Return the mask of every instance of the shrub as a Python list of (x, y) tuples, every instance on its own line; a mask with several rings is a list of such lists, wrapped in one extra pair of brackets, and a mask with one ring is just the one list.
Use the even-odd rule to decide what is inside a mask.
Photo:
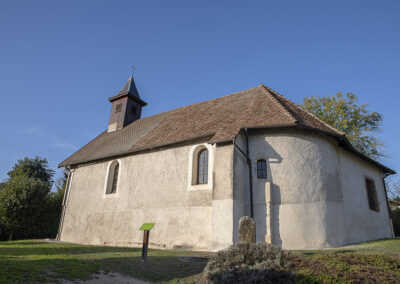
[(293, 254), (266, 243), (238, 243), (225, 250), (220, 251), (213, 256), (209, 261), (204, 271), (206, 278), (214, 283), (295, 283), (297, 275), (294, 273), (284, 269), (282, 265), (284, 264), (285, 260), (291, 258)]
[(393, 257), (383, 255), (361, 254), (339, 251), (315, 252), (309, 252), (305, 255), (282, 250), (274, 246), (264, 243), (251, 244), (243, 243), (232, 245), (229, 249), (217, 253), (211, 257), (204, 271), (204, 277), (202, 282), (223, 283), (300, 283), (304, 284), (325, 283), (398, 283), (399, 275), (400, 259)]

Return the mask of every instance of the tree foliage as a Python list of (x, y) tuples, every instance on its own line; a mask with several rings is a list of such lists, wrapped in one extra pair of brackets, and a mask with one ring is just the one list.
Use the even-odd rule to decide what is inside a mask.
[(33, 222), (31, 221), (38, 218), (45, 208), (44, 204), (47, 196), (50, 191), (49, 184), (44, 182), (39, 179), (23, 176), (15, 177), (7, 183), (7, 186), (2, 191), (0, 195), (0, 214), (3, 224), (10, 229), (12, 232), (16, 230), (25, 230), (31, 227)]
[(56, 186), (57, 191), (51, 192), (53, 180), (54, 171), (48, 167), (48, 161), (44, 158), (36, 157), (32, 159), (26, 158), (17, 161), (12, 170), (8, 174), (8, 178), (2, 183), (0, 183), (0, 231), (0, 238), (4, 238), (4, 232), (8, 232), (10, 239), (14, 237), (21, 238), (33, 238), (54, 237), (57, 231), (65, 185), (65, 173), (63, 178), (59, 179)]
[(34, 158), (26, 158), (18, 160), (16, 164), (14, 165), (12, 170), (7, 174), (9, 179), (18, 178), (22, 176), (28, 177), (41, 180), (43, 182), (47, 183), (51, 185), (53, 182), (54, 171), (48, 167), (48, 162), (46, 158), (41, 158), (37, 156)]
[(378, 158), (384, 156), (381, 150), (383, 143), (376, 137), (376, 133), (381, 130), (382, 120), (382, 116), (377, 112), (367, 110), (368, 105), (365, 104), (359, 105), (357, 95), (347, 92), (345, 96), (343, 93), (338, 93), (334, 96), (324, 96), (326, 97), (314, 96), (308, 97), (303, 100), (302, 107), (320, 119), (343, 132), (355, 148), (358, 151), (372, 158)]
[[(50, 193), (49, 197), (52, 205), (52, 210), (49, 210), (59, 216), (61, 212), (62, 203), (64, 196), (67, 181), (68, 177), (68, 172), (65, 170), (62, 177), (58, 178), (58, 179), (55, 185), (55, 191), (51, 192)], [(57, 219), (57, 225), (58, 223), (58, 217)]]
[(387, 193), (388, 191), (388, 197), (395, 200), (400, 201), (400, 179), (395, 182), (392, 182), (386, 183)]

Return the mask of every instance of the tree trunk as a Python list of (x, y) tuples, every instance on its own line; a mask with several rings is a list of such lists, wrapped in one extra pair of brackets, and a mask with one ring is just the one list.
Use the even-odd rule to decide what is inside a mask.
[(11, 241), (13, 237), (14, 230), (11, 230), (8, 241)]

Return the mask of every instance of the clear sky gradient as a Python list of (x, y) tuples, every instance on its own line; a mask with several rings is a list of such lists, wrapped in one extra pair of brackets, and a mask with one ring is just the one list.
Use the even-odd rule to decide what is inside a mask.
[(246, 89), (263, 83), (299, 104), (304, 97), (312, 95), (333, 95), (339, 91), (356, 93), (361, 103), (370, 104), (370, 109), (380, 112), (384, 118), (384, 129), (380, 135), (387, 145), (385, 150), (391, 157), (380, 160), (388, 166), (400, 172), (399, 122), (400, 104), (400, 1), (330, 1), (326, 0), (304, 1), (104, 1), (11, 1), (0, 0), (0, 179), (4, 178), (18, 158), (40, 156), (47, 158), (52, 168), (107, 128), (111, 104), (106, 99), (116, 94), (130, 76), (132, 63), (136, 66), (135, 79), (140, 95), (148, 104), (142, 112), (146, 116)]

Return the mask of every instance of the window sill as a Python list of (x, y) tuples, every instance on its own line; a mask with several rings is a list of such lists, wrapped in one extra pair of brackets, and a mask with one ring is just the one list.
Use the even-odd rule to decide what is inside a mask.
[(205, 184), (199, 184), (189, 185), (187, 188), (188, 191), (197, 190), (210, 190), (211, 192), (212, 188), (212, 185), (208, 183), (203, 183)]
[(380, 211), (378, 210), (370, 209), (369, 207), (369, 211), (375, 213), (380, 213)]
[(104, 200), (105, 199), (112, 198), (117, 198), (119, 196), (118, 193), (107, 193), (103, 195)]

